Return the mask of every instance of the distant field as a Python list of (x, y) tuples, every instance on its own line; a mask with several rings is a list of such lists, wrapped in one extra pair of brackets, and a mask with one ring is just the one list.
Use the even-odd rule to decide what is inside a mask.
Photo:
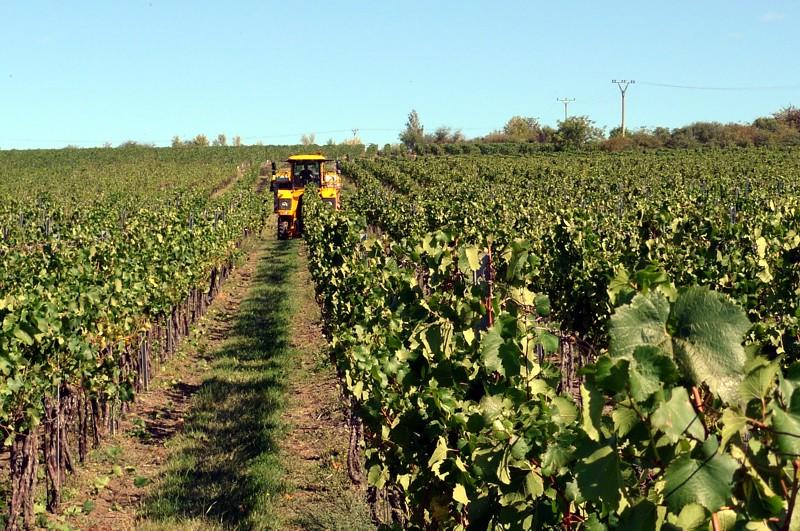
[[(286, 146), (201, 147), (168, 148), (82, 149), (0, 151), (0, 196), (5, 200), (23, 200), (43, 193), (66, 198), (71, 202), (85, 200), (117, 193), (143, 195), (178, 189), (190, 189), (199, 193), (209, 193), (219, 183), (232, 174), (237, 164), (244, 163), (257, 165), (267, 160), (280, 160), (303, 148)], [(356, 152), (353, 148), (338, 146), (330, 152), (330, 156)]]

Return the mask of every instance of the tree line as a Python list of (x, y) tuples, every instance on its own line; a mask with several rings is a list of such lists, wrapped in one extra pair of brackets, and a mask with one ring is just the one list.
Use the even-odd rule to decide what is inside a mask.
[(536, 118), (520, 116), (511, 117), (503, 127), (484, 136), (467, 140), (461, 131), (442, 126), (432, 134), (426, 134), (416, 109), (409, 113), (405, 128), (399, 135), (400, 145), (384, 145), (383, 154), (397, 153), (405, 151), (420, 154), (450, 154), (480, 152), (499, 152), (520, 153), (536, 151), (555, 151), (573, 149), (599, 149), (611, 151), (667, 148), (800, 146), (800, 109), (790, 105), (766, 117), (759, 117), (749, 124), (699, 121), (679, 128), (656, 127), (627, 130), (624, 135), (619, 127), (610, 130), (608, 134), (587, 116), (572, 116), (558, 122), (556, 127), (541, 124)]

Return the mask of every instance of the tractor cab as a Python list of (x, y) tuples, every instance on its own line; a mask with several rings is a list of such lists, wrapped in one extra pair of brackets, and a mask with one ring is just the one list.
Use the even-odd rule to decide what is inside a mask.
[[(320, 154), (312, 155), (294, 155), (287, 158), (288, 168), (273, 169), (275, 199), (274, 203), (275, 211), (278, 215), (278, 239), (285, 239), (301, 235), (303, 222), (302, 215), (302, 204), (305, 187), (312, 184), (316, 186), (323, 201), (332, 205), (334, 209), (339, 209), (339, 197), (341, 182), (338, 170), (338, 164)], [(327, 167), (333, 163), (333, 170)]]
[(319, 186), (321, 183), (320, 178), (322, 162), (312, 161), (291, 161), (291, 172), (293, 180), (293, 188), (304, 188), (305, 186), (313, 183)]

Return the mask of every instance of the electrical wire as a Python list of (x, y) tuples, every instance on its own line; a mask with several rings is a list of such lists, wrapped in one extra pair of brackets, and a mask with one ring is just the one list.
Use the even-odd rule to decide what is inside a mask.
[(662, 83), (636, 80), (636, 85), (645, 85), (668, 88), (672, 88), (694, 90), (721, 91), (771, 91), (794, 90), (800, 89), (800, 85), (772, 86), (729, 87), (715, 87), (707, 86), (685, 85)]

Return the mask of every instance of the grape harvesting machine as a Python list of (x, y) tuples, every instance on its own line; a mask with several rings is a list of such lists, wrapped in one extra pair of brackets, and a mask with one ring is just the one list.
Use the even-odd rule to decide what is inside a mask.
[[(338, 210), (340, 205), (340, 197), (341, 181), (338, 169), (338, 164), (321, 154), (297, 154), (287, 158), (288, 168), (277, 169), (273, 163), (273, 177), (272, 188), (274, 192), (274, 211), (278, 215), (277, 228), (278, 239), (287, 239), (302, 235), (303, 219), (303, 197), (306, 185), (317, 185), (322, 201)], [(325, 167), (330, 163), (334, 163), (334, 169), (330, 170)]]

